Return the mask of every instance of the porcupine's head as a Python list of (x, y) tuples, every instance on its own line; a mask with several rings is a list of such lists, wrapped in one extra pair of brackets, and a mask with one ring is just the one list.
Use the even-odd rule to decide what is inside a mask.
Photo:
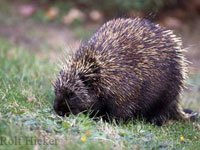
[(73, 59), (68, 62), (71, 62), (60, 71), (54, 84), (55, 96), (54, 105), (54, 109), (58, 115), (62, 116), (71, 114), (77, 114), (86, 110), (90, 109), (96, 102), (95, 94), (92, 91), (90, 87), (92, 81), (90, 77), (87, 76), (94, 76), (94, 71), (96, 67), (94, 67), (94, 64), (89, 60), (88, 62), (87, 58), (83, 60), (91, 65), (83, 65), (82, 61), (74, 63), (75, 62)]
[(78, 113), (83, 111), (89, 108), (91, 103), (91, 98), (89, 94), (87, 89), (81, 80), (80, 80), (78, 75), (71, 74), (62, 70), (61, 69), (59, 76), (56, 81), (55, 84), (55, 92), (54, 109), (58, 115), (64, 116), (65, 115), (69, 115), (70, 113), (74, 114), (78, 114)]

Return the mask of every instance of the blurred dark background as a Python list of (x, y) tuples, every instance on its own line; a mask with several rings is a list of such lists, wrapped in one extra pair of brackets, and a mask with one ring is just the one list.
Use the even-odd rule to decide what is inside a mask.
[[(122, 17), (135, 17), (137, 16), (151, 20), (154, 22), (173, 30), (180, 36), (181, 36), (186, 47), (191, 47), (194, 49), (188, 54), (191, 60), (192, 58), (199, 59), (200, 52), (195, 49), (199, 49), (200, 34), (200, 0), (192, 0), (188, 1), (184, 0), (113, 0), (109, 1), (105, 0), (31, 0), (0, 0), (0, 36), (7, 38), (16, 44), (27, 46), (30, 49), (36, 51), (40, 51), (47, 46), (51, 49), (55, 48), (59, 45), (62, 47), (61, 41), (65, 40), (64, 44), (71, 44), (73, 40), (81, 39), (83, 40), (87, 38), (105, 21), (113, 18)], [(55, 38), (55, 42), (51, 42), (51, 38)], [(42, 38), (42, 41), (39, 39)]]
[[(90, 37), (91, 34), (102, 24), (107, 20), (119, 17), (134, 17), (138, 16), (144, 18), (146, 18), (167, 28), (174, 30), (175, 33), (182, 38), (184, 47), (187, 49), (186, 55), (187, 59), (191, 61), (189, 73), (190, 78), (188, 80), (190, 86), (184, 97), (186, 103), (192, 105), (194, 100), (200, 102), (200, 24), (200, 0), (140, 0), (110, 0), (112, 1), (104, 0), (31, 0), (0, 0), (0, 38), (6, 39), (17, 47), (20, 47), (43, 59), (46, 58), (51, 62), (57, 62), (58, 57), (64, 49), (69, 50), (74, 50), (78, 47), (80, 40), (84, 40)], [(199, 109), (198, 105), (194, 104), (194, 108)]]

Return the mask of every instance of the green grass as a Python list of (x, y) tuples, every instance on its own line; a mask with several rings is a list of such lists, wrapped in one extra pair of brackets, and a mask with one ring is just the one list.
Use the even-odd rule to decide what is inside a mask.
[(89, 38), (90, 36), (91, 38), (92, 32), (93, 34), (95, 32), (94, 28), (91, 27), (90, 29), (87, 29), (82, 26), (78, 25), (75, 25), (73, 28), (72, 25), (70, 29), (72, 29), (72, 31), (75, 37), (80, 39), (84, 39), (84, 40)]
[[(0, 39), (0, 104), (0, 149), (37, 149), (98, 149), (179, 149), (187, 149), (195, 150), (200, 148), (200, 132), (198, 127), (190, 123), (172, 122), (161, 127), (154, 126), (150, 124), (143, 123), (142, 121), (130, 122), (126, 124), (105, 123), (102, 120), (94, 121), (86, 115), (80, 114), (77, 116), (71, 116), (64, 118), (59, 117), (55, 115), (52, 109), (52, 104), (54, 97), (53, 89), (51, 83), (58, 68), (47, 60), (41, 60), (26, 50), (18, 48), (2, 39)], [(34, 142), (26, 141), (29, 138), (40, 140), (46, 138), (47, 143), (39, 143), (35, 146)], [(13, 143), (15, 138), (18, 139), (18, 143)], [(196, 79), (194, 76), (194, 82)]]

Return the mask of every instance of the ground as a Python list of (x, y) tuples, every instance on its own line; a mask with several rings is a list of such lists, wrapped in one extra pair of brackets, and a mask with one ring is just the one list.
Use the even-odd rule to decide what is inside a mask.
[[(159, 127), (139, 121), (130, 122), (125, 124), (106, 123), (101, 120), (95, 121), (88, 117), (88, 115), (79, 114), (78, 116), (72, 116), (63, 118), (56, 115), (53, 110), (52, 106), (54, 95), (52, 83), (59, 69), (57, 64), (60, 56), (66, 51), (65, 56), (68, 52), (77, 48), (81, 38), (84, 39), (90, 34), (86, 36), (81, 33), (91, 32), (88, 27), (69, 28), (64, 25), (53, 23), (40, 23), (37, 19), (23, 18), (17, 15), (14, 9), (9, 10), (5, 7), (1, 9), (0, 18), (1, 25), (0, 30), (0, 101), (0, 149), (53, 149), (57, 148), (62, 149), (199, 149), (200, 145), (200, 126), (196, 123), (171, 122), (161, 127)], [(199, 32), (199, 20), (196, 20), (192, 23), (188, 23), (176, 32), (183, 38), (184, 46), (188, 48), (186, 55), (189, 60), (193, 62), (190, 66), (188, 82), (188, 88), (184, 90), (181, 98), (183, 106), (200, 112), (200, 60), (200, 54), (198, 41), (200, 41)]]

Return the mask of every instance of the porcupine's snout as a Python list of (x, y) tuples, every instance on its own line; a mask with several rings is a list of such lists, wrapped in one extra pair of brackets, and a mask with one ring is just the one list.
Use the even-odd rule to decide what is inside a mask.
[(80, 99), (74, 94), (71, 94), (67, 96), (56, 96), (55, 100), (54, 101), (54, 106), (53, 106), (56, 113), (61, 116), (70, 116), (68, 115), (73, 114), (75, 115), (83, 111), (84, 109), (81, 108), (78, 104), (80, 103)]
[(56, 113), (60, 116), (66, 116), (64, 115), (68, 116), (70, 112), (67, 105), (63, 99), (61, 98), (55, 98), (53, 107)]

